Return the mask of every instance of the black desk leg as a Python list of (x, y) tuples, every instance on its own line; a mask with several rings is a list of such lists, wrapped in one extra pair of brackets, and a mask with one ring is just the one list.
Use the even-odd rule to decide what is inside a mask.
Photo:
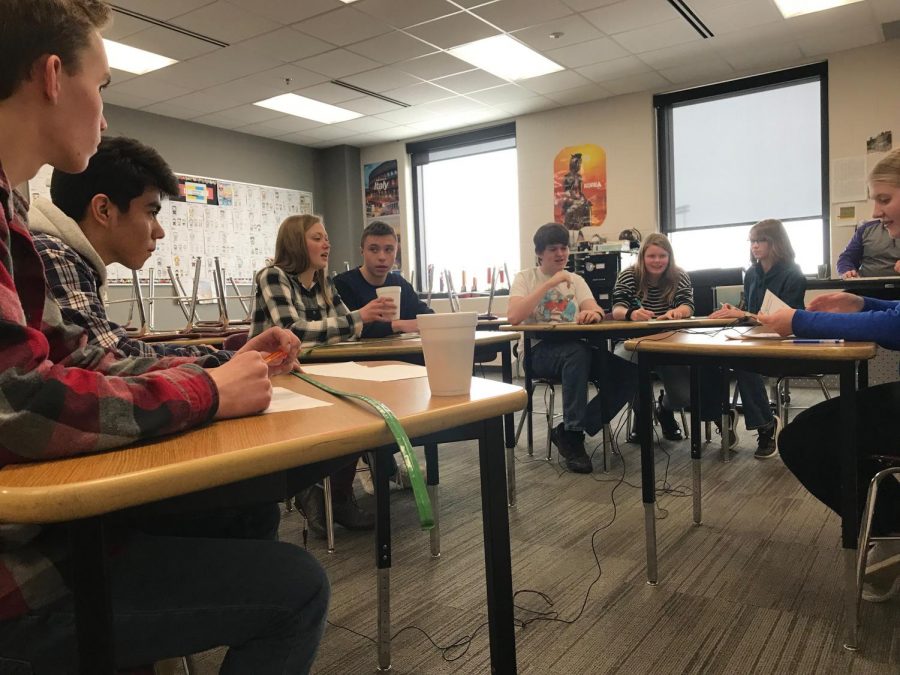
[(847, 615), (847, 635), (844, 647), (854, 652), (857, 648), (858, 609), (856, 601), (856, 553), (860, 520), (858, 492), (859, 444), (857, 429), (858, 421), (856, 401), (856, 363), (848, 362), (841, 365), (840, 382), (841, 458), (842, 528), (842, 542), (845, 567), (845, 596)]
[(504, 494), (505, 470), (502, 451), (503, 438), (500, 418), (493, 418), (482, 422), (479, 438), (479, 452), (487, 595), (491, 664), (491, 672), (495, 674), (512, 674), (516, 672), (516, 661), (511, 564), (508, 512)]
[(391, 548), (389, 475), (391, 471), (391, 459), (393, 447), (375, 450), (374, 477), (374, 487), (376, 506), (376, 525), (375, 542), (376, 546), (377, 602), (377, 631), (378, 671), (386, 671), (391, 669), (391, 636), (390, 591)]
[(79, 672), (83, 675), (114, 674), (116, 670), (113, 619), (108, 562), (106, 554), (104, 525), (101, 517), (71, 522), (69, 526), (70, 542), (73, 557), (74, 595), (79, 661)]
[(530, 338), (527, 332), (523, 335), (524, 353), (524, 360), (525, 386), (527, 397), (526, 419), (527, 429), (527, 441), (528, 455), (533, 457), (533, 426), (532, 422), (533, 402), (533, 386), (531, 366), (531, 352), (532, 348)]
[(655, 470), (652, 439), (652, 398), (651, 365), (646, 355), (638, 353), (638, 382), (639, 408), (637, 412), (637, 424), (641, 448), (642, 498), (644, 506), (647, 568), (648, 583), (655, 586), (658, 580), (655, 517)]
[[(516, 485), (514, 449), (516, 444), (514, 414), (510, 413), (504, 416), (504, 427), (506, 456), (508, 506), (515, 506), (516, 498)], [(512, 384), (511, 349), (511, 342), (505, 342), (501, 349), (501, 366), (502, 378), (505, 383)]]
[(693, 508), (693, 520), (696, 526), (702, 523), (702, 498), (701, 469), (702, 447), (700, 429), (701, 425), (700, 412), (701, 407), (699, 378), (700, 366), (690, 366), (690, 402), (691, 425), (690, 436), (693, 482), (692, 486)]
[(731, 437), (730, 430), (731, 419), (730, 396), (730, 369), (726, 368), (719, 368), (719, 374), (721, 405), (721, 457), (723, 462), (728, 462), (731, 460), (730, 442)]
[(440, 529), (440, 509), (438, 445), (433, 443), (424, 445), (426, 465), (426, 482), (433, 513), (434, 525), (430, 533), (430, 550), (432, 558), (438, 558), (441, 554)]

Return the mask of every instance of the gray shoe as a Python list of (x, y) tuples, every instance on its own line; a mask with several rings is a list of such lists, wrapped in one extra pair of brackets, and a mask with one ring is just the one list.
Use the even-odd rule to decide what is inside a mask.
[(560, 454), (565, 460), (566, 468), (575, 473), (592, 473), (593, 467), (584, 447), (583, 432), (565, 430), (562, 422), (550, 432), (551, 442), (557, 447)]
[(304, 516), (307, 522), (307, 526), (310, 533), (316, 538), (324, 541), (327, 537), (325, 518), (324, 491), (319, 485), (313, 485), (303, 490), (295, 496), (294, 502), (296, 507)]
[(360, 508), (355, 499), (353, 498), (343, 502), (333, 502), (333, 514), (335, 522), (350, 530), (370, 530), (375, 528), (375, 518), (373, 514)]

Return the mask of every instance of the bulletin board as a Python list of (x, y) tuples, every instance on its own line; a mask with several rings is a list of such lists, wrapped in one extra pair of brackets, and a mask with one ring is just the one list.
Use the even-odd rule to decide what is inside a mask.
[[(156, 250), (138, 274), (145, 281), (152, 266), (156, 281), (169, 283), (168, 266), (172, 267), (188, 291), (193, 277), (193, 258), (202, 255), (203, 262), (201, 298), (212, 286), (214, 257), (218, 256), (225, 279), (233, 278), (238, 283), (249, 284), (257, 271), (265, 266), (266, 259), (274, 256), (276, 235), (280, 224), (288, 215), (313, 213), (313, 196), (311, 192), (177, 173), (180, 194), (176, 199), (164, 199), (159, 219), (167, 235), (157, 242)], [(49, 199), (51, 167), (44, 167), (29, 185), (31, 196), (41, 195)], [(109, 283), (131, 283), (132, 272), (118, 263), (107, 267)]]

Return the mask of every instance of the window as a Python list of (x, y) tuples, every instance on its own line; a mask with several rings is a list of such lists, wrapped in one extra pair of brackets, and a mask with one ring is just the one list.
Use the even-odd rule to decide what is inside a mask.
[(440, 291), (439, 279), (445, 270), (451, 273), (455, 290), (461, 293), (465, 277), (465, 289), (471, 291), (474, 279), (480, 291), (488, 289), (487, 270), (493, 266), (501, 270), (505, 262), (513, 271), (518, 269), (519, 249), (518, 187), (514, 123), (444, 138), (408, 144), (407, 149), (412, 159), (417, 266), (424, 273), (417, 275), (421, 291), (427, 286), (426, 269), (434, 264), (434, 292)]
[(654, 97), (659, 141), (660, 226), (672, 241), (678, 263), (688, 270), (749, 265), (748, 232), (753, 223), (766, 218), (777, 218), (783, 221), (804, 274), (815, 274), (818, 265), (829, 260), (829, 222), (827, 120), (827, 65), (822, 63)]

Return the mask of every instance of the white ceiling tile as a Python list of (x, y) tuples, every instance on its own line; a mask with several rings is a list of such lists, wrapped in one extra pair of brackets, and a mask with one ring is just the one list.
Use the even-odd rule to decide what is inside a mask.
[(590, 82), (576, 72), (563, 70), (559, 72), (519, 81), (518, 84), (525, 88), (541, 94), (545, 94), (556, 91), (560, 91), (590, 84)]
[[(534, 48), (542, 52), (605, 37), (603, 33), (590, 24), (578, 14), (554, 20), (543, 24), (515, 32), (513, 36)], [(554, 38), (549, 36), (557, 33), (561, 33), (560, 37)]]
[(154, 100), (137, 95), (116, 91), (109, 87), (103, 94), (103, 98), (104, 104), (108, 104), (120, 106), (133, 109), (138, 109), (154, 103)]
[(343, 81), (370, 91), (380, 92), (420, 83), (418, 79), (404, 72), (388, 67), (384, 67), (342, 78)]
[(445, 52), (437, 52), (429, 55), (395, 64), (394, 67), (426, 80), (431, 80), (448, 75), (457, 73), (472, 69), (472, 65), (454, 57)]
[(501, 86), (491, 88), (469, 94), (469, 97), (489, 105), (494, 105), (507, 102), (528, 99), (538, 95), (533, 92), (514, 84), (506, 84)]
[[(303, 131), (305, 132), (323, 126), (321, 122), (290, 115), (283, 115), (257, 124), (264, 124), (269, 128), (283, 134)], [(243, 130), (242, 126), (239, 130)]]
[(660, 70), (660, 74), (672, 83), (681, 85), (706, 83), (731, 78), (736, 75), (734, 70), (724, 59), (711, 57), (702, 61)]
[(195, 116), (217, 112), (234, 107), (235, 103), (231, 99), (226, 99), (214, 94), (209, 94), (199, 91), (171, 99), (167, 103), (177, 108), (195, 111)]
[(160, 78), (179, 84), (190, 82), (195, 89), (201, 89), (282, 65), (279, 61), (250, 51), (239, 45), (233, 45), (184, 62), (180, 62), (156, 72)]
[(591, 65), (577, 69), (577, 72), (595, 82), (602, 82), (651, 71), (651, 67), (635, 56), (629, 56), (620, 59)]
[(113, 11), (112, 16), (112, 22), (102, 31), (103, 37), (113, 40), (120, 41), (127, 36), (146, 29), (150, 25), (146, 21)]
[(254, 12), (246, 10), (222, 0), (218, 1), (174, 18), (170, 22), (181, 27), (230, 43), (241, 41), (259, 34), (269, 32), (279, 27), (277, 23), (261, 16)]
[(434, 83), (458, 93), (463, 94), (505, 84), (505, 80), (479, 69), (474, 70), (434, 80)]
[(751, 36), (742, 36), (741, 44), (716, 44), (716, 51), (737, 71), (759, 71), (777, 68), (781, 68), (799, 63), (805, 57), (797, 44), (793, 42), (783, 41), (778, 44), (768, 44), (761, 48), (753, 42)]
[(624, 0), (619, 3), (584, 13), (584, 17), (591, 23), (608, 35), (629, 31), (673, 20), (683, 20), (679, 14), (669, 3), (658, 0)]
[(114, 84), (109, 87), (109, 91), (115, 91), (150, 99), (154, 102), (160, 102), (180, 96), (191, 93), (192, 89), (176, 85), (156, 77), (152, 73), (139, 76), (118, 84)]
[(411, 105), (418, 105), (448, 97), (454, 96), (455, 92), (450, 91), (434, 84), (423, 82), (421, 83), (384, 92), (384, 95), (389, 97)]
[(613, 39), (632, 53), (637, 54), (678, 44), (701, 40), (700, 35), (687, 23), (680, 18), (675, 20), (616, 34)]
[(230, 107), (262, 100), (291, 91), (282, 84), (281, 87), (274, 87), (270, 84), (256, 82), (254, 75), (250, 77), (218, 85), (205, 89), (200, 92), (206, 96), (214, 97), (218, 100), (228, 103)]
[(235, 81), (236, 86), (241, 86), (252, 81), (258, 85), (283, 92), (297, 90), (327, 81), (328, 77), (291, 64), (285, 64), (276, 68), (259, 72)]
[(512, 115), (522, 115), (550, 109), (558, 107), (556, 102), (541, 96), (538, 96), (528, 99), (513, 101), (497, 104), (496, 107)]
[(394, 123), (375, 117), (364, 117), (332, 125), (336, 128), (347, 129), (348, 135), (387, 129), (396, 126)]
[(377, 68), (383, 64), (343, 49), (339, 49), (298, 61), (294, 64), (335, 79)]
[(501, 0), (496, 2), (475, 8), (472, 12), (505, 31), (512, 31), (540, 24), (544, 22), (573, 14), (571, 8), (564, 4), (559, 0)]
[[(269, 109), (249, 104), (246, 104), (222, 110), (220, 114), (243, 120), (243, 125), (258, 122), (268, 121), (282, 117), (283, 113)], [(213, 115), (208, 115), (204, 117), (210, 117)]]
[(396, 31), (347, 46), (349, 50), (385, 64), (391, 64), (425, 55), (435, 51), (433, 47), (414, 37)]
[(193, 122), (226, 129), (235, 129), (247, 125), (253, 121), (248, 119), (238, 114), (233, 114), (231, 110), (226, 111), (204, 115), (194, 118)]
[(312, 143), (319, 141), (305, 132), (295, 132), (297, 133), (288, 134), (283, 136), (279, 136), (277, 140), (311, 147)]
[(319, 101), (332, 104), (339, 104), (345, 101), (360, 97), (359, 93), (345, 87), (335, 85), (329, 82), (325, 82), (311, 87), (297, 90), (295, 93)]
[(819, 56), (878, 43), (884, 41), (880, 28), (875, 26), (859, 26), (812, 34), (797, 39), (797, 44), (806, 56)]
[(127, 81), (139, 76), (138, 75), (113, 68), (110, 69), (111, 79), (111, 83), (116, 84)]
[(430, 43), (445, 49), (457, 46), (498, 34), (498, 31), (482, 21), (467, 13), (461, 13), (419, 25), (408, 29), (408, 32)]
[(657, 72), (649, 72), (615, 80), (608, 81), (603, 83), (603, 87), (616, 95), (646, 91), (653, 92), (664, 91), (669, 89), (673, 86)]
[(187, 120), (191, 120), (199, 115), (199, 112), (189, 107), (184, 107), (170, 101), (157, 103), (141, 108), (143, 111), (164, 116)]
[(598, 85), (588, 85), (558, 92), (554, 92), (547, 95), (547, 97), (562, 105), (572, 105), (599, 100), (612, 96), (611, 92)]
[(334, 49), (334, 45), (305, 34), (288, 27), (283, 28), (251, 38), (240, 43), (243, 47), (272, 58), (289, 63)]
[(159, 54), (180, 61), (190, 59), (222, 48), (221, 47), (199, 39), (188, 36), (172, 30), (156, 26), (151, 26), (120, 41), (125, 44)]
[(384, 112), (401, 109), (402, 107), (386, 101), (369, 96), (354, 99), (347, 101), (341, 103), (341, 107), (366, 115), (372, 115)]
[(346, 6), (339, 0), (228, 0), (228, 1), (245, 9), (257, 13), (281, 24), (288, 25), (328, 11), (334, 10)]
[(416, 107), (405, 108), (378, 114), (377, 117), (399, 124), (407, 124), (424, 120), (434, 116), (433, 111), (426, 109), (422, 106), (414, 106)]
[(468, 98), (460, 96), (456, 96), (427, 104), (423, 107), (437, 115), (451, 115), (484, 110), (485, 106), (478, 102)]
[(459, 8), (445, 0), (416, 0), (412, 3), (408, 0), (361, 0), (353, 4), (354, 8), (371, 15), (397, 28), (404, 28), (459, 12)]
[(581, 12), (621, 2), (621, 0), (563, 0), (564, 3), (576, 11)]
[(720, 37), (713, 40), (704, 40), (677, 45), (642, 53), (640, 59), (655, 69), (675, 67), (692, 64), (705, 59), (713, 52), (715, 47), (723, 42)]
[(298, 30), (331, 43), (342, 46), (370, 38), (390, 31), (391, 29), (387, 24), (366, 14), (357, 11), (351, 7), (346, 6), (340, 9), (305, 20), (292, 26)]
[[(179, 15), (213, 3), (216, 0), (155, 0), (151, 3), (146, 0), (116, 0), (115, 4), (126, 9), (146, 15), (161, 20), (167, 20)], [(116, 16), (122, 16), (116, 12)]]
[(872, 26), (872, 14), (867, 2), (859, 2), (852, 4), (833, 8), (826, 11), (815, 12), (795, 17), (785, 21), (790, 30), (797, 35), (823, 31), (839, 32), (845, 28), (864, 26)]
[(707, 27), (717, 36), (736, 31), (747, 31), (758, 25), (783, 21), (783, 17), (773, 3), (763, 2), (756, 0), (744, 0), (746, 1), (717, 7), (699, 15)]
[(453, 0), (454, 3), (462, 7), (469, 9), (486, 4), (490, 4), (490, 2), (495, 2), (500, 0)]
[(347, 129), (338, 128), (336, 125), (325, 125), (302, 132), (314, 138), (321, 140), (332, 140), (351, 135), (347, 133)]
[(575, 68), (599, 62), (623, 57), (629, 54), (624, 48), (610, 38), (602, 38), (547, 51), (543, 54), (555, 62), (569, 68)]

